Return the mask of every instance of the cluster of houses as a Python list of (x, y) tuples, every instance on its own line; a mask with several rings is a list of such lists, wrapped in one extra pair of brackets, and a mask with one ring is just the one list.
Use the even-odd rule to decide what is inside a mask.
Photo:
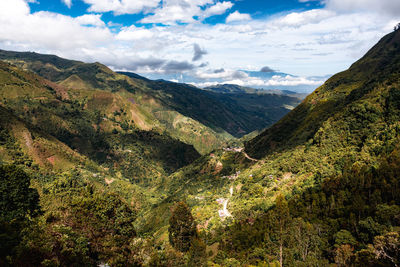
[(241, 172), (239, 171), (235, 172), (237, 173), (228, 176), (224, 176), (221, 178), (228, 178), (230, 180), (234, 180), (239, 176)]
[(243, 151), (244, 148), (242, 147), (236, 147), (230, 148), (232, 147), (228, 147), (223, 149), (224, 151), (235, 152), (239, 153)]

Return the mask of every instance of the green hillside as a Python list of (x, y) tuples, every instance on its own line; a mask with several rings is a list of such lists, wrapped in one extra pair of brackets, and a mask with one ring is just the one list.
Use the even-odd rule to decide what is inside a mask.
[(295, 97), (262, 94), (234, 88), (227, 91), (201, 90), (188, 85), (149, 80), (130, 73), (115, 73), (99, 63), (87, 64), (44, 55), (1, 51), (0, 58), (14, 64), (0, 62), (0, 179), (0, 208), (1, 265), (28, 266), (93, 266), (104, 264), (117, 266), (400, 266), (400, 29), (387, 35), (362, 58), (345, 71), (335, 75), (280, 120), (257, 136), (247, 135), (244, 147), (229, 134), (240, 136), (269, 123), (266, 113), (277, 117), (283, 105), (296, 105)]
[[(3, 107), (9, 110), (13, 115), (26, 122), (26, 130), (20, 130), (16, 129), (10, 132), (15, 137), (19, 137), (22, 144), (27, 144), (25, 150), (31, 152), (30, 157), (43, 167), (53, 165), (57, 169), (68, 169), (74, 164), (65, 164), (57, 155), (50, 152), (45, 152), (50, 146), (43, 144), (40, 148), (30, 130), (39, 131), (54, 139), (67, 145), (69, 149), (87, 157), (91, 160), (115, 171), (121, 171), (123, 176), (134, 181), (141, 181), (166, 175), (196, 159), (199, 155), (194, 148), (159, 132), (142, 130), (124, 116), (131, 106), (119, 100), (119, 107), (115, 104), (118, 98), (110, 93), (95, 90), (83, 92), (91, 99), (72, 99), (67, 88), (50, 82), (36, 75), (26, 72), (6, 63), (0, 62), (0, 97)], [(51, 145), (54, 149), (62, 151), (64, 149), (55, 145)], [(137, 163), (132, 165), (132, 161)]]
[(87, 92), (94, 90), (100, 90), (109, 92), (120, 101), (130, 102), (135, 106), (134, 113), (128, 120), (133, 120), (136, 125), (143, 130), (154, 129), (160, 132), (167, 131), (169, 135), (193, 146), (202, 154), (225, 145), (231, 140), (254, 131), (263, 129), (275, 122), (289, 111), (289, 108), (298, 104), (299, 100), (295, 97), (267, 95), (263, 96), (249, 91), (235, 97), (212, 92), (204, 91), (189, 85), (173, 83), (164, 81), (152, 81), (133, 73), (122, 72), (116, 73), (99, 63), (88, 64), (64, 59), (51, 55), (45, 55), (28, 52), (15, 52), (0, 50), (0, 60), (4, 60), (20, 67), (34, 72), (39, 75), (68, 89), (71, 98), (82, 101), (91, 97)]
[[(387, 114), (392, 114), (387, 102), (392, 101), (398, 81), (400, 61), (399, 49), (400, 37), (397, 31), (385, 37), (362, 58), (351, 66), (348, 70), (335, 75), (309, 96), (294, 110), (269, 129), (265, 131), (256, 138), (246, 144), (246, 150), (250, 154), (260, 158), (277, 150), (281, 150), (310, 142), (317, 142), (322, 130), (327, 130), (328, 123), (336, 125), (329, 125), (334, 131), (327, 131), (323, 134), (338, 135), (339, 130), (348, 131), (345, 135), (355, 140), (348, 142), (350, 145), (374, 136), (370, 135), (379, 131), (378, 127), (385, 128), (386, 125), (375, 125), (373, 130), (369, 133), (363, 131), (369, 119), (372, 126), (375, 120), (383, 120)], [(359, 125), (360, 120), (365, 125)]]
[[(238, 265), (279, 264), (281, 247), (284, 266), (327, 266), (330, 262), (345, 266), (394, 266), (392, 260), (383, 257), (376, 260), (380, 244), (391, 239), (395, 248), (391, 255), (398, 255), (400, 216), (399, 174), (400, 166), (398, 161), (400, 130), (400, 82), (400, 32), (396, 31), (386, 36), (361, 59), (348, 70), (334, 76), (307, 98), (296, 108), (276, 124), (246, 143), (244, 152), (226, 150), (217, 152), (202, 158), (172, 174), (164, 189), (170, 193), (169, 203), (183, 199), (187, 200), (210, 248), (218, 247), (213, 261), (223, 266), (233, 263)], [(231, 215), (223, 219), (218, 212), (222, 208), (217, 199), (228, 200), (227, 209)], [(166, 205), (165, 201), (160, 203), (159, 210)]]
[[(146, 86), (162, 94), (159, 98), (160, 102), (188, 117), (190, 117), (208, 126), (217, 131), (225, 131), (237, 138), (254, 131), (263, 129), (271, 125), (287, 113), (288, 113), (291, 107), (297, 106), (300, 102), (298, 98), (286, 95), (264, 94), (262, 91), (251, 89), (242, 90), (233, 94), (225, 94), (224, 91), (210, 90), (200, 90), (193, 86), (163, 81), (156, 81), (144, 80)], [(123, 74), (127, 75), (133, 78), (137, 78), (136, 74), (124, 72)]]
[(201, 154), (224, 145), (234, 137), (222, 130), (216, 131), (192, 118), (185, 115), (163, 103), (163, 99), (170, 97), (167, 93), (162, 91), (156, 91), (147, 87), (143, 79), (132, 79), (124, 75), (116, 73), (99, 63), (86, 64), (82, 62), (66, 60), (55, 56), (26, 52), (12, 52), (0, 50), (0, 60), (4, 60), (26, 70), (32, 71), (64, 88), (64, 96), (83, 105), (94, 112), (108, 116), (122, 123), (127, 127), (134, 127), (144, 131), (153, 130), (159, 133), (167, 132), (167, 134), (186, 143), (194, 146)]

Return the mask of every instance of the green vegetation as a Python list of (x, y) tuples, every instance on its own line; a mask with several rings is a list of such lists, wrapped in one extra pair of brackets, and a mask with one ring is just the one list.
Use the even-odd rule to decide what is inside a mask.
[[(267, 95), (230, 87), (221, 93), (209, 88), (202, 91), (190, 86), (145, 79), (129, 73), (117, 74), (98, 63), (90, 64), (65, 60), (52, 56), (1, 51), (0, 58), (44, 76), (53, 82), (4, 62), (0, 63), (0, 177), (2, 181), (1, 222), (2, 250), (0, 265), (29, 266), (92, 266), (103, 264), (116, 266), (399, 266), (400, 244), (400, 30), (385, 37), (362, 58), (347, 70), (334, 76), (277, 123), (253, 138), (251, 133), (239, 141), (228, 134), (250, 133), (261, 120), (268, 121), (262, 114), (270, 107), (261, 107), (267, 100)], [(292, 99), (274, 95), (272, 99), (286, 103)], [(245, 148), (238, 147), (245, 139)]]
[(172, 246), (176, 249), (182, 252), (187, 252), (191, 245), (192, 240), (196, 237), (197, 234), (196, 229), (196, 225), (192, 215), (187, 205), (182, 202), (178, 202), (175, 206), (171, 214), (169, 221), (169, 230), (168, 228), (169, 236), (169, 240)]
[(99, 63), (88, 64), (80, 62), (63, 59), (56, 56), (25, 52), (15, 52), (0, 50), (0, 59), (35, 73), (55, 83), (51, 85), (59, 98), (73, 101), (109, 119), (114, 115), (116, 120), (126, 127), (133, 126), (146, 131), (152, 129), (160, 133), (165, 133), (187, 144), (193, 145), (199, 153), (204, 154), (225, 145), (235, 138), (254, 131), (263, 129), (276, 121), (289, 111), (285, 106), (296, 106), (300, 101), (296, 97), (258, 94), (250, 90), (234, 96), (200, 90), (192, 86), (162, 81), (151, 81), (133, 73), (122, 72), (117, 74)]
[(1, 239), (0, 248), (0, 264), (4, 266), (7, 264), (7, 258), (15, 253), (16, 248), (21, 241), (22, 237), (21, 233), (32, 221), (32, 219), (40, 214), (39, 200), (39, 196), (36, 190), (29, 188), (30, 184), (30, 178), (22, 169), (18, 168), (14, 165), (4, 165), (0, 167), (0, 193), (1, 197), (0, 202), (0, 235)]

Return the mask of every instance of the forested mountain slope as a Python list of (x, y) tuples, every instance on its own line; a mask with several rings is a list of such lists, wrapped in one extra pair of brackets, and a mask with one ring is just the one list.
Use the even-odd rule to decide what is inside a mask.
[[(266, 94), (261, 90), (249, 89), (240, 91), (233, 94), (225, 94), (224, 92), (209, 90), (200, 90), (190, 85), (175, 83), (157, 80), (159, 81), (144, 80), (146, 86), (158, 92), (168, 95), (168, 98), (163, 95), (159, 96), (159, 100), (169, 107), (210, 127), (219, 131), (223, 130), (236, 137), (240, 137), (244, 135), (257, 130), (261, 130), (271, 125), (287, 113), (293, 107), (297, 106), (301, 101), (295, 96), (286, 95)], [(137, 78), (136, 74), (124, 72), (119, 72), (133, 78)]]
[(64, 96), (73, 101), (77, 102), (96, 113), (105, 115), (121, 122), (126, 127), (134, 127), (144, 131), (153, 130), (159, 133), (166, 131), (168, 135), (194, 146), (199, 152), (203, 153), (225, 144), (225, 143), (233, 137), (225, 132), (218, 133), (205, 125), (166, 106), (157, 99), (159, 94), (166, 96), (162, 92), (157, 93), (145, 86), (142, 80), (135, 80), (114, 72), (100, 63), (87, 64), (82, 62), (66, 60), (56, 56), (25, 52), (11, 52), (1, 50), (0, 59), (7, 61), (26, 70), (32, 71), (64, 88)]
[(312, 94), (280, 121), (255, 138), (247, 142), (244, 151), (237, 149), (228, 149), (205, 156), (172, 174), (163, 189), (170, 193), (170, 198), (160, 204), (159, 209), (174, 201), (186, 198), (210, 248), (220, 247), (214, 259), (218, 264), (277, 264), (281, 261), (284, 266), (327, 266), (330, 262), (343, 266), (394, 266), (398, 264), (400, 215), (400, 163), (398, 159), (400, 138), (400, 30), (386, 36), (361, 59), (352, 65), (350, 69), (334, 76)]
[[(149, 176), (153, 179), (166, 175), (196, 159), (199, 155), (194, 148), (168, 136), (154, 131), (140, 129), (122, 116), (132, 107), (120, 100), (116, 105), (117, 96), (93, 90), (85, 92), (87, 98), (72, 99), (68, 91), (64, 86), (55, 84), (32, 73), (23, 71), (7, 63), (0, 62), (0, 96), (2, 108), (2, 113), (12, 114), (12, 116), (2, 115), (11, 119), (2, 127), (12, 136), (17, 139), (31, 159), (42, 167), (58, 170), (64, 170), (77, 165), (82, 154), (96, 163), (117, 171), (121, 171), (123, 176), (138, 182)], [(19, 120), (24, 124), (15, 123)], [(10, 152), (5, 149), (4, 154)], [(133, 160), (137, 164), (130, 164)], [(68, 158), (64, 155), (69, 153)]]
[[(399, 80), (400, 58), (400, 33), (396, 31), (386, 36), (368, 52), (365, 56), (355, 63), (346, 71), (336, 74), (323, 85), (310, 95), (295, 109), (277, 123), (246, 144), (246, 151), (250, 154), (259, 158), (280, 150), (309, 142), (316, 143), (327, 134), (337, 137), (345, 135), (352, 139), (344, 141), (350, 145), (358, 146), (367, 139), (374, 137), (370, 134), (379, 132), (379, 128), (383, 128), (389, 123), (393, 121), (393, 116), (397, 115), (393, 109), (397, 104), (397, 97), (396, 92)], [(367, 132), (367, 124), (374, 128)], [(328, 127), (332, 127), (326, 132), (321, 132)]]
[(133, 73), (122, 72), (116, 73), (99, 63), (88, 64), (77, 61), (67, 60), (51, 55), (45, 55), (28, 52), (15, 52), (0, 50), (0, 60), (4, 60), (20, 67), (34, 72), (39, 75), (68, 89), (68, 93), (72, 99), (90, 101), (91, 96), (87, 96), (87, 91), (102, 90), (104, 94), (125, 102), (131, 102), (132, 116), (123, 119), (133, 120), (136, 126), (143, 130), (154, 129), (159, 132), (167, 131), (169, 135), (193, 146), (202, 154), (224, 145), (235, 137), (239, 137), (256, 130), (261, 130), (275, 122), (289, 111), (288, 106), (296, 106), (300, 101), (294, 97), (280, 97), (278, 102), (275, 96), (262, 97), (251, 93), (242, 95), (247, 99), (233, 99), (220, 94), (205, 91), (189, 85), (162, 81), (152, 81)]

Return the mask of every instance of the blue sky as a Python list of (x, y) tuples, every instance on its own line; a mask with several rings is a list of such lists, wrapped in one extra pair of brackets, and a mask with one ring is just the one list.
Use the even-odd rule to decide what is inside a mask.
[[(283, 13), (287, 13), (291, 11), (300, 11), (309, 10), (315, 8), (322, 8), (323, 4), (318, 1), (300, 2), (297, 0), (283, 0), (279, 1), (261, 0), (243, 0), (239, 1), (232, 1), (235, 5), (229, 10), (233, 12), (237, 11), (241, 13), (250, 14), (252, 18), (256, 19), (263, 18), (276, 14)], [(91, 5), (80, 0), (72, 0), (70, 5), (61, 0), (40, 0), (36, 1), (29, 3), (32, 12), (45, 11), (53, 12), (75, 17), (81, 16), (88, 13)], [(143, 12), (123, 14), (115, 14), (111, 11), (107, 12), (104, 12), (102, 18), (105, 23), (113, 22), (114, 23), (118, 23), (124, 26), (129, 26), (133, 23), (140, 25), (147, 25), (140, 23), (140, 20), (146, 16)], [(218, 23), (224, 23), (227, 17), (231, 13), (223, 13), (223, 14), (212, 16), (203, 21), (205, 23), (214, 25)], [(211, 4), (209, 4), (202, 7), (203, 9)]]
[[(259, 0), (0, 0), (0, 49), (56, 54), (62, 57), (90, 62), (99, 61), (115, 70), (131, 71), (150, 77), (164, 77), (171, 80), (190, 82), (200, 87), (222, 82), (257, 87), (301, 86), (306, 85), (314, 88), (323, 82), (326, 76), (346, 69), (384, 35), (392, 30), (394, 25), (400, 22), (400, 1), (386, 0), (285, 0), (278, 1)], [(253, 71), (260, 71), (261, 69), (279, 72), (279, 75), (252, 75)]]

